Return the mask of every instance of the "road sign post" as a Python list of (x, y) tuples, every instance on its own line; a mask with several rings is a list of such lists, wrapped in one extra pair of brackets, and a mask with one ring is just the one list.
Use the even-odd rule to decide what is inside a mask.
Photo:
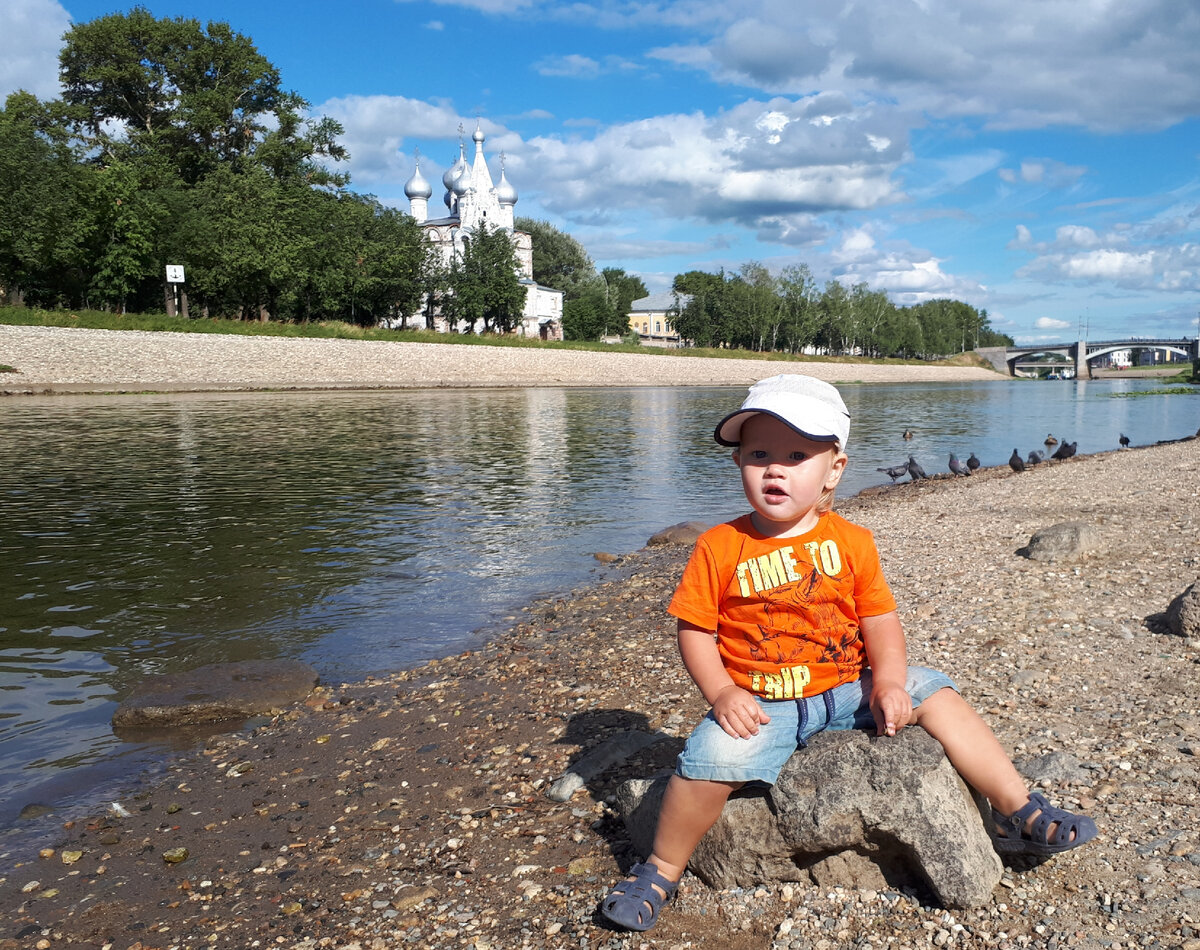
[(182, 288), (185, 282), (185, 273), (183, 265), (170, 265), (166, 266), (166, 280), (170, 288), (170, 292), (167, 296), (168, 316), (181, 315), (185, 320), (189, 318), (187, 297), (186, 293)]

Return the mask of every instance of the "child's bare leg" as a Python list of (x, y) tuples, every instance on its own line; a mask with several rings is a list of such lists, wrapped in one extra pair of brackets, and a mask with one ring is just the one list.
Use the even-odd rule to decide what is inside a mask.
[[(942, 745), (948, 759), (965, 781), (986, 797), (994, 809), (1002, 815), (1012, 815), (1029, 802), (1029, 789), (990, 728), (972, 707), (955, 690), (943, 688), (921, 703), (914, 712), (916, 721)], [(1034, 825), (1038, 812), (1033, 812), (1024, 824), (1027, 831)], [(1050, 824), (1047, 835), (1053, 835), (1057, 824)], [(1073, 830), (1070, 840), (1076, 840)]]
[(922, 702), (914, 711), (914, 720), (942, 745), (949, 760), (965, 781), (986, 797), (994, 808), (1003, 814), (1012, 814), (1028, 801), (1029, 789), (990, 728), (972, 707), (954, 690), (945, 687)]
[(703, 836), (717, 820), (730, 794), (742, 784), (689, 779), (674, 775), (670, 780), (661, 805), (652, 854), (646, 861), (656, 865), (663, 876), (674, 881), (681, 877), (694, 850)]

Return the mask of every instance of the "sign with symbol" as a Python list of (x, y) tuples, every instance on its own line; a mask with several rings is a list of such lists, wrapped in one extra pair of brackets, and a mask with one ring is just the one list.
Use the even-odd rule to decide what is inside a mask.
[(184, 269), (183, 265), (166, 265), (166, 279), (168, 283), (180, 284), (185, 282), (184, 275)]

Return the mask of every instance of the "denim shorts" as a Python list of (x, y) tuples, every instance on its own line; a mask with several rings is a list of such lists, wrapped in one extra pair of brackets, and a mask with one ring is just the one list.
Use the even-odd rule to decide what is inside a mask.
[[(760, 725), (758, 734), (745, 739), (731, 736), (717, 723), (711, 711), (694, 730), (677, 760), (676, 774), (686, 778), (726, 782), (764, 782), (773, 785), (781, 768), (796, 749), (804, 747), (811, 736), (824, 730), (876, 729), (870, 707), (872, 672), (867, 668), (858, 680), (840, 685), (825, 693), (797, 700), (767, 700), (755, 697), (772, 721)], [(958, 689), (953, 681), (943, 673), (928, 668), (909, 666), (905, 686), (915, 707), (942, 688)]]

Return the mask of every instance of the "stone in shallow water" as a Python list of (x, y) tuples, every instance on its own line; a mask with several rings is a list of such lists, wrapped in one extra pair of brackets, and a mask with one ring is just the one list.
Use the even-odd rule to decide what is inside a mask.
[(660, 531), (648, 539), (647, 546), (680, 545), (692, 545), (701, 534), (708, 529), (711, 525), (695, 521), (676, 523)]
[(297, 661), (283, 660), (268, 660), (215, 664), (180, 673), (151, 677), (138, 685), (131, 696), (119, 705), (111, 721), (116, 728), (166, 728), (262, 715), (290, 705), (306, 697), (318, 682), (318, 675), (312, 667)]

